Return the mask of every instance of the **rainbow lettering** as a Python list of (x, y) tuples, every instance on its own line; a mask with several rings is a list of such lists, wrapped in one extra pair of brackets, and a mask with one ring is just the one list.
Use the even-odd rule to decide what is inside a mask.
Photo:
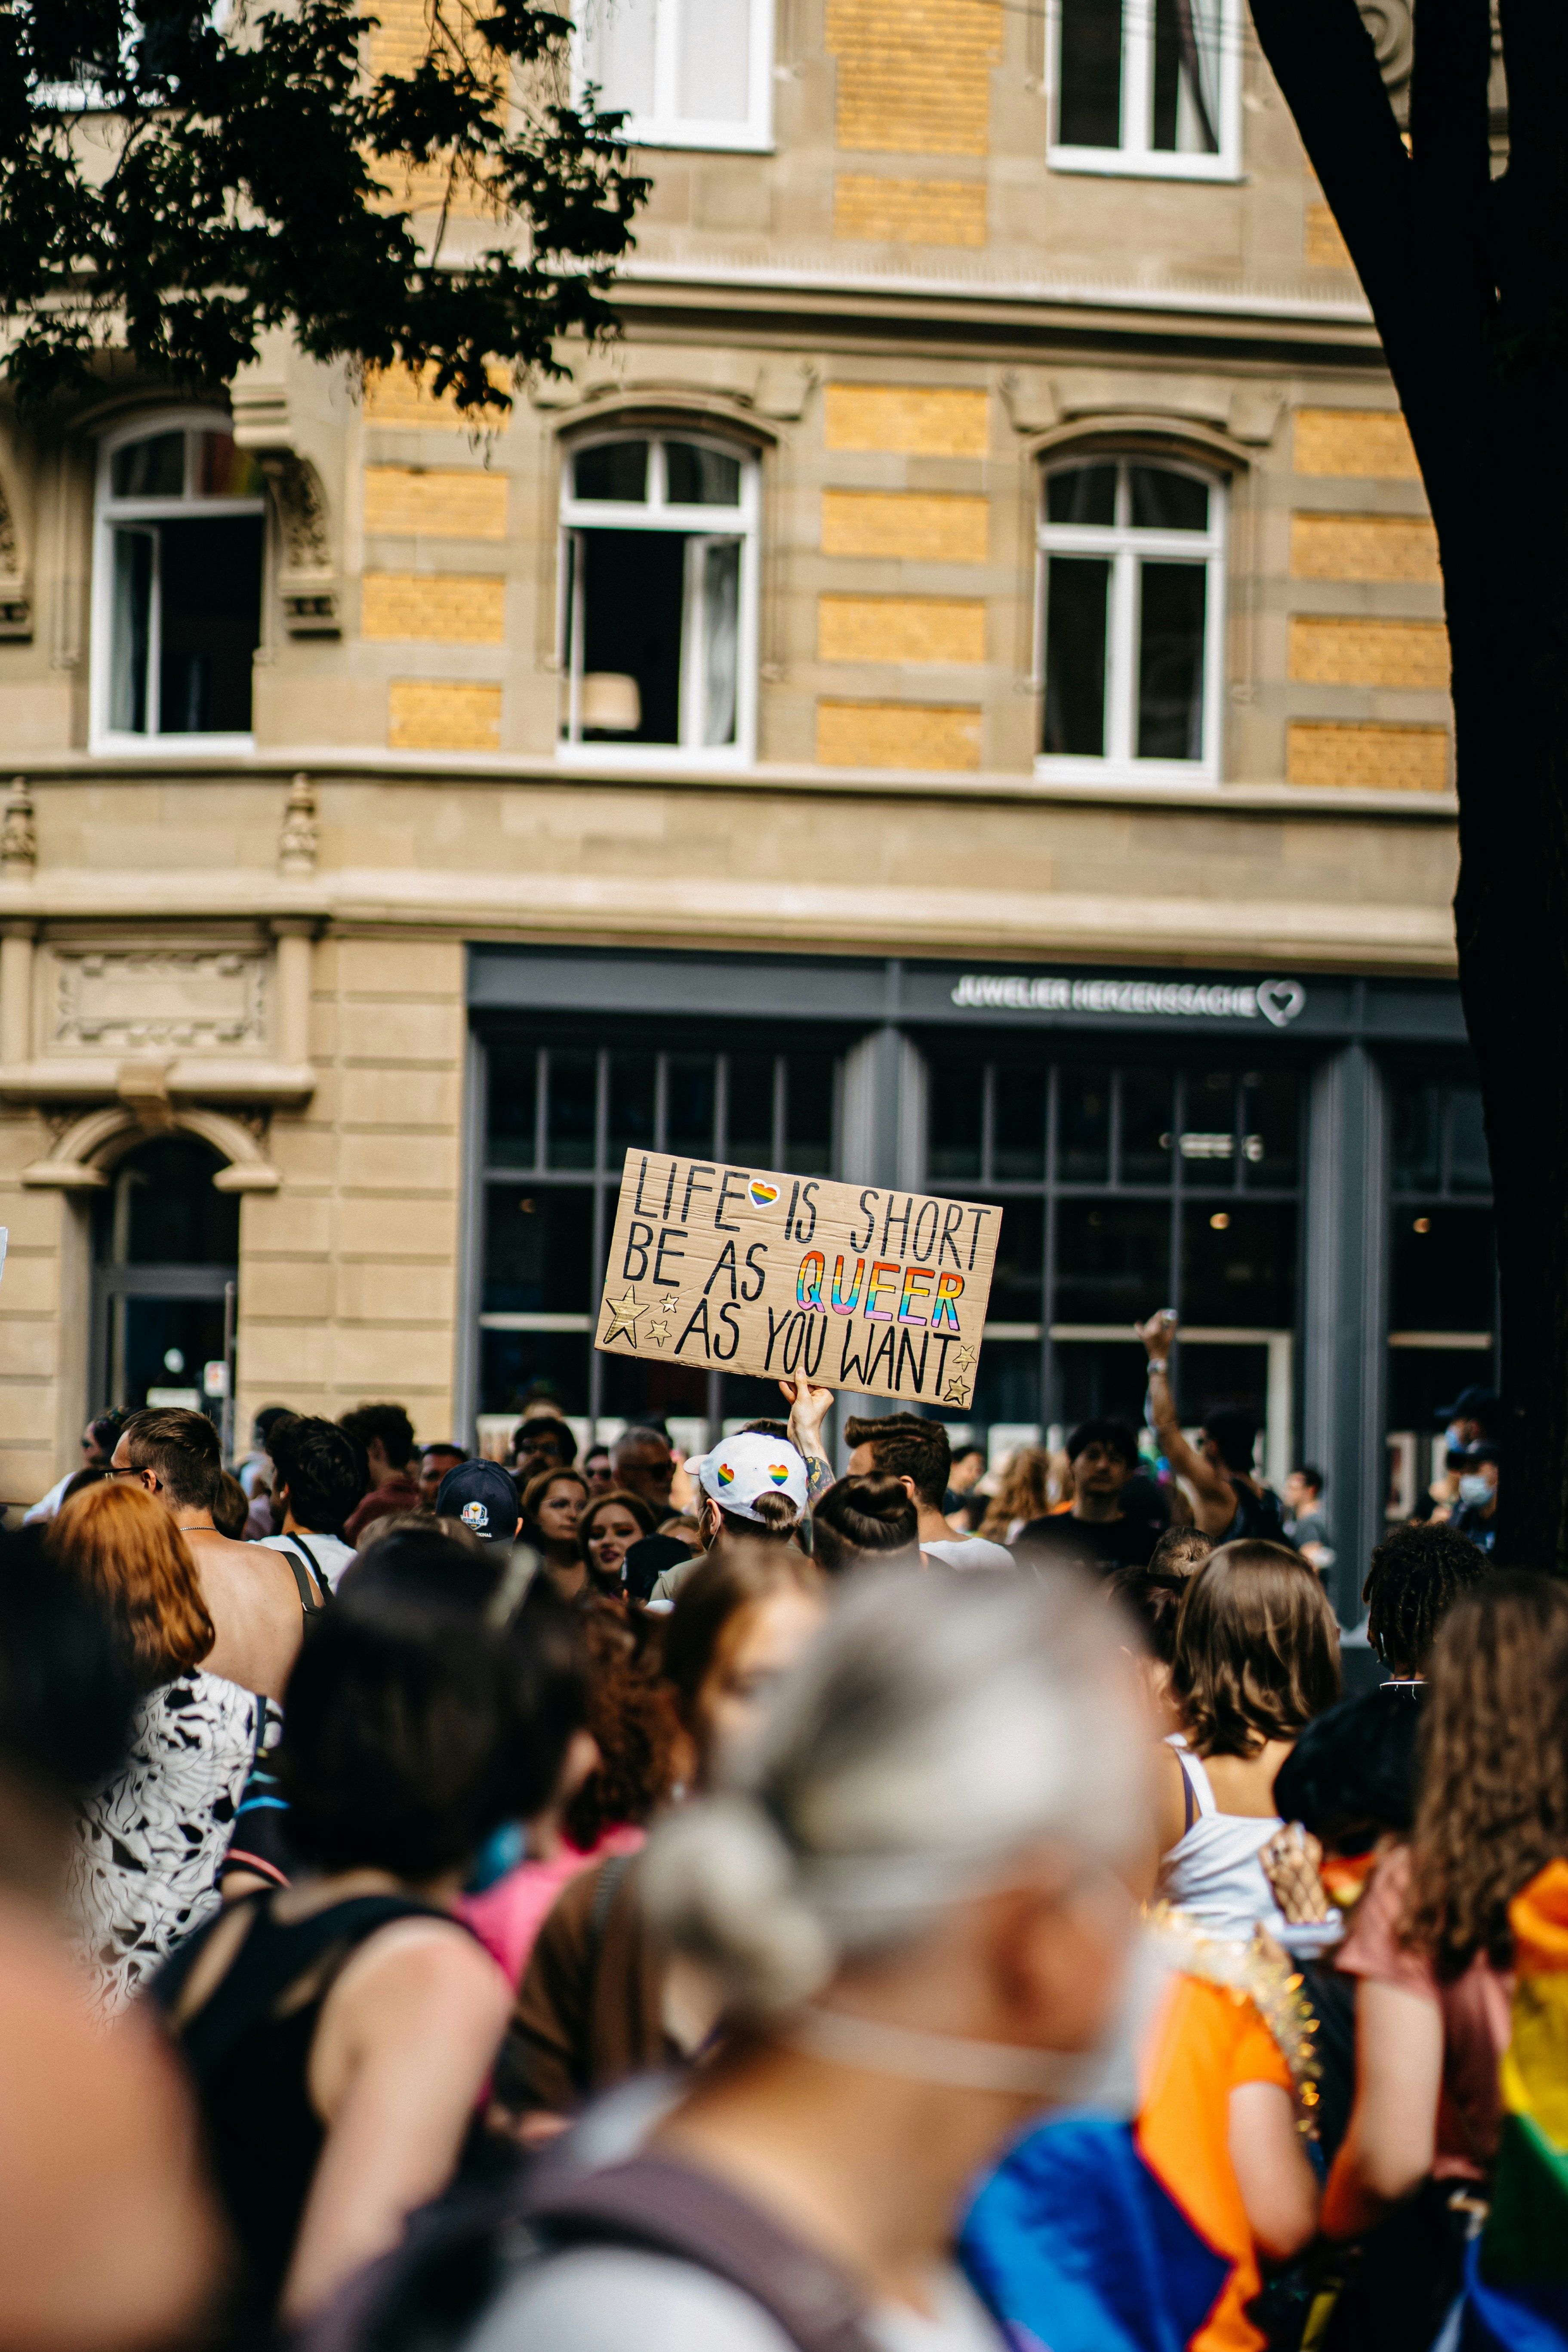
[(957, 1334), (960, 1328), (955, 1302), (964, 1289), (963, 1276), (944, 1271), (938, 1277), (936, 1299), (931, 1319), (931, 1328), (934, 1332), (944, 1328)]
[(804, 1255), (797, 1275), (797, 1304), (822, 1311), (820, 1288), (825, 1270), (825, 1260), (822, 1253), (812, 1251)]
[(897, 1292), (900, 1269), (898, 1261), (877, 1261), (871, 1266), (864, 1312), (867, 1318), (892, 1321), (893, 1309), (881, 1309), (877, 1303), (881, 1295)]
[(935, 1269), (911, 1265), (904, 1270), (898, 1319), (904, 1323), (925, 1324), (925, 1315), (913, 1311), (913, 1302), (918, 1299), (923, 1301), (931, 1296), (930, 1284), (935, 1274)]
[(843, 1315), (852, 1315), (859, 1299), (864, 1276), (866, 1260), (862, 1257), (857, 1258), (852, 1286), (846, 1297), (843, 1291), (845, 1259), (841, 1254), (837, 1259), (831, 1287), (831, 1305), (835, 1312)]

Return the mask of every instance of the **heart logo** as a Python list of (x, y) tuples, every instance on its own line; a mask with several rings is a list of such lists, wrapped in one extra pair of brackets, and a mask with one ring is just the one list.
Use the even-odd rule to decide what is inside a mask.
[(790, 1475), (789, 1465), (769, 1465), (769, 1475), (776, 1486), (783, 1486), (786, 1484)]
[(727, 1487), (734, 1482), (734, 1473), (731, 1467), (724, 1463), (717, 1465), (716, 1477), (721, 1487)]
[(1306, 992), (1303, 985), (1295, 980), (1273, 979), (1258, 983), (1256, 992), (1258, 1008), (1271, 1024), (1278, 1027), (1286, 1026), (1300, 1014), (1306, 1002)]
[(754, 1206), (763, 1207), (775, 1202), (779, 1196), (779, 1189), (758, 1179), (752, 1179), (748, 1185), (749, 1198)]

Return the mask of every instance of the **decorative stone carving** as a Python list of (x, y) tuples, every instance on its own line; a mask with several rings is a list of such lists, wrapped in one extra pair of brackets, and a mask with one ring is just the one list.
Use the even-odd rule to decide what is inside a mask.
[(14, 777), (5, 802), (3, 824), (0, 828), (0, 871), (7, 880), (31, 881), (37, 863), (37, 845), (34, 806), (26, 777)]
[(283, 877), (308, 878), (315, 874), (319, 844), (319, 829), (316, 802), (309, 776), (301, 772), (295, 775), (290, 785), (279, 846), (279, 872)]
[[(108, 1171), (123, 1153), (142, 1139), (147, 1129), (137, 1109), (125, 1102), (73, 1118), (62, 1129), (51, 1123), (49, 1155), (22, 1169), (20, 1180), (25, 1188), (90, 1192), (108, 1184)], [(278, 1170), (264, 1157), (265, 1129), (214, 1110), (194, 1107), (172, 1109), (167, 1124), (172, 1130), (194, 1135), (217, 1151), (228, 1162), (213, 1177), (214, 1189), (223, 1192), (277, 1192), (281, 1181)]]
[(327, 500), (315, 464), (293, 449), (263, 451), (259, 459), (273, 491), (284, 550), (279, 582), (286, 626), (292, 635), (339, 634), (338, 583), (331, 544)]
[(50, 1054), (133, 1056), (266, 1050), (266, 958), (259, 953), (226, 950), (113, 949), (79, 950), (56, 950), (54, 1004), (48, 1047)]
[(1379, 67), (1398, 119), (1404, 123), (1408, 111), (1408, 89), (1412, 67), (1414, 41), (1413, 14), (1410, 0), (1358, 0), (1359, 12), (1373, 39)]

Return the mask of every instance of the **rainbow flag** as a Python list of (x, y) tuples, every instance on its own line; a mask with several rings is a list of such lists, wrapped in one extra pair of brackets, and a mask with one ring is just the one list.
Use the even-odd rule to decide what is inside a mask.
[(1467, 2352), (1568, 2352), (1568, 1860), (1549, 1864), (1509, 1906), (1516, 1969), (1510, 2044), (1499, 2069), (1504, 2118), (1488, 2221), (1468, 2252), (1461, 2341)]

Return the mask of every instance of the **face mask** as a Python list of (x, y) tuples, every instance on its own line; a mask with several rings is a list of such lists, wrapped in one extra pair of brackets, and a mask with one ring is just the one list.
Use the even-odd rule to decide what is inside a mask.
[(1458, 1423), (1448, 1425), (1446, 1434), (1447, 1447), (1451, 1451), (1463, 1449), (1464, 1441)]
[(1483, 1474), (1473, 1473), (1461, 1475), (1458, 1486), (1460, 1502), (1468, 1507), (1484, 1506), (1492, 1499), (1494, 1490), (1489, 1480)]

